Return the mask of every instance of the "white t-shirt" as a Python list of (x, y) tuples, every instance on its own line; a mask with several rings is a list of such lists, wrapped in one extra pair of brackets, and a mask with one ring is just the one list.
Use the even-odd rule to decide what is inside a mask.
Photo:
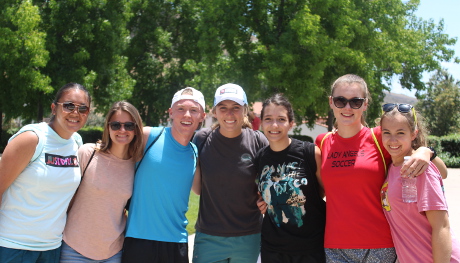
[(39, 138), (35, 153), (30, 163), (3, 194), (0, 210), (0, 246), (8, 248), (37, 251), (42, 251), (55, 249), (61, 246), (62, 234), (65, 224), (67, 207), (81, 180), (79, 164), (76, 154), (82, 138), (76, 133), (69, 139), (63, 139), (46, 123), (26, 125), (12, 137), (10, 141), (19, 134), (26, 131), (34, 131)]

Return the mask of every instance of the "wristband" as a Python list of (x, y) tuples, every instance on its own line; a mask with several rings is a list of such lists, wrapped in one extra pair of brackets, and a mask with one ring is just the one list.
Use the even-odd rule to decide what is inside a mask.
[(428, 148), (433, 152), (431, 157), (430, 160), (431, 161), (432, 161), (437, 157), (437, 153), (435, 149), (432, 147), (426, 147)]

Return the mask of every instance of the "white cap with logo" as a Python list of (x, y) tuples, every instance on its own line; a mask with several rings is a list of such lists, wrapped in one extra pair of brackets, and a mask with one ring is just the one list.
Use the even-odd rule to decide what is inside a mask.
[[(196, 102), (201, 105), (203, 110), (205, 110), (205, 102), (203, 94), (199, 91), (191, 87), (187, 87), (176, 92), (173, 97), (171, 105), (171, 109), (175, 103), (181, 100), (188, 99), (192, 100)], [(189, 90), (193, 93), (191, 94), (181, 94), (186, 90)]]
[(230, 83), (220, 86), (216, 91), (214, 101), (214, 106), (215, 106), (222, 101), (227, 100), (231, 100), (243, 106), (246, 104), (248, 104), (246, 95), (242, 87), (238, 85)]

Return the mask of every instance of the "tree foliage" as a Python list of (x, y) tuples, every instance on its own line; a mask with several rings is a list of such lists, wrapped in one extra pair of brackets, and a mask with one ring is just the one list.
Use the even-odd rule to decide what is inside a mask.
[(128, 42), (129, 32), (125, 26), (131, 15), (129, 1), (125, 0), (116, 1), (98, 0), (68, 0), (64, 1), (52, 0), (46, 2), (35, 0), (36, 4), (41, 7), (41, 13), (44, 20), (42, 26), (47, 33), (46, 46), (50, 54), (50, 60), (43, 72), (52, 79), (51, 85), (56, 89), (69, 82), (77, 82), (86, 86), (91, 92), (95, 99), (93, 105), (101, 112), (105, 112), (114, 101), (130, 98), (134, 82), (129, 75), (126, 66), (127, 58), (123, 54)]
[(41, 18), (38, 7), (34, 6), (30, 1), (19, 1), (5, 0), (0, 2), (0, 95), (0, 129), (1, 127), (1, 112), (5, 114), (7, 120), (20, 116), (26, 119), (37, 119), (37, 112), (40, 112), (39, 107), (43, 101), (33, 95), (37, 93), (48, 94), (53, 91), (50, 85), (51, 79), (42, 71), (49, 59), (49, 53), (45, 47), (45, 41), (46, 33), (40, 28)]
[(417, 105), (418, 110), (423, 114), (431, 134), (437, 136), (442, 136), (457, 132), (460, 122), (460, 81), (456, 81), (449, 73), (444, 70), (439, 70), (434, 74), (432, 75), (427, 85), (426, 93), (418, 95), (419, 102)]
[[(419, 0), (209, 0), (129, 0), (114, 1), (100, 0), (32, 1), (6, 0), (1, 3), (3, 15), (0, 19), (1, 40), (0, 50), (9, 50), (0, 57), (1, 91), (22, 94), (19, 98), (20, 103), (32, 106), (50, 104), (51, 91), (70, 81), (83, 83), (93, 92), (98, 110), (104, 113), (113, 101), (127, 98), (138, 107), (147, 125), (154, 125), (166, 120), (166, 112), (174, 92), (186, 86), (192, 86), (204, 92), (209, 106), (217, 86), (229, 82), (240, 84), (246, 90), (249, 101), (261, 100), (278, 91), (290, 97), (299, 119), (305, 118), (311, 125), (318, 116), (327, 116), (329, 112), (327, 101), (330, 85), (337, 77), (349, 73), (359, 74), (366, 79), (374, 101), (379, 102), (383, 97), (383, 90), (390, 90), (390, 81), (396, 76), (404, 88), (423, 91), (422, 73), (439, 69), (441, 61), (452, 61), (454, 54), (450, 47), (457, 41), (443, 33), (443, 22), (425, 21), (414, 16)], [(19, 21), (17, 13), (21, 5), (31, 10), (29, 15)], [(375, 118), (380, 112), (377, 102), (369, 110), (369, 118)], [(34, 35), (33, 47), (23, 51), (24, 41)], [(17, 23), (28, 24), (21, 30)], [(17, 85), (25, 80), (27, 85)]]
[(132, 99), (140, 111), (142, 117), (147, 125), (157, 125), (160, 121), (165, 122), (167, 118), (165, 111), (169, 108), (173, 94), (187, 85), (187, 80), (193, 78), (194, 74), (186, 70), (185, 64), (189, 58), (199, 62), (199, 54), (197, 50), (197, 37), (195, 31), (199, 10), (197, 10), (193, 0), (172, 1), (150, 0), (134, 0), (132, 4), (133, 16), (128, 25), (132, 37), (126, 55), (129, 59), (127, 64), (132, 78), (136, 80), (136, 84), (134, 88), (134, 95)]
[[(326, 116), (329, 111), (326, 98), (329, 93), (330, 84), (339, 76), (349, 73), (355, 73), (365, 78), (375, 101), (381, 101), (383, 97), (383, 90), (390, 90), (389, 83), (393, 76), (398, 76), (402, 86), (409, 89), (423, 90), (422, 73), (440, 68), (440, 61), (450, 60), (455, 54), (447, 47), (456, 43), (443, 32), (443, 21), (437, 25), (432, 21), (423, 21), (413, 15), (420, 1), (380, 0), (368, 1), (356, 0), (352, 1), (336, 0), (260, 0), (256, 1), (228, 0), (205, 0), (199, 31), (201, 33), (200, 46), (204, 52), (207, 68), (214, 68), (214, 61), (221, 62), (215, 57), (224, 56), (222, 49), (228, 52), (230, 76), (225, 80), (239, 82), (249, 92), (249, 97), (261, 99), (275, 92), (282, 92), (289, 96), (299, 116), (306, 117), (311, 125), (318, 115)], [(379, 114), (378, 105), (370, 109), (370, 117), (373, 118)]]

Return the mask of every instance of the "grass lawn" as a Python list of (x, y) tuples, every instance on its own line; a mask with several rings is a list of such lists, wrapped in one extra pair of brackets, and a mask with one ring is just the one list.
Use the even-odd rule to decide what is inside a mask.
[(190, 194), (189, 205), (189, 209), (187, 213), (186, 212), (186, 216), (189, 222), (186, 229), (187, 229), (189, 235), (194, 234), (195, 232), (195, 224), (198, 216), (199, 200), (199, 196), (192, 192)]

